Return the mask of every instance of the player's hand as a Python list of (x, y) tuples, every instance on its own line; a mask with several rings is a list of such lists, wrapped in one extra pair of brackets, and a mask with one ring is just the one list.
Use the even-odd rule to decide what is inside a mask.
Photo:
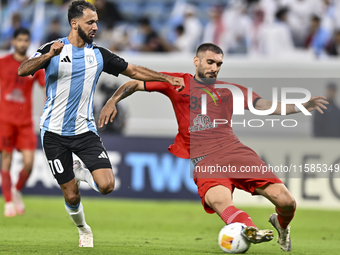
[(109, 122), (113, 122), (114, 119), (117, 113), (117, 111), (116, 104), (112, 101), (109, 100), (102, 109), (99, 117), (98, 124), (99, 128), (101, 128)]
[(64, 46), (64, 43), (57, 41), (58, 42), (54, 42), (51, 46), (49, 53), (52, 57), (56, 56), (60, 54)]
[(183, 90), (185, 88), (184, 79), (180, 77), (173, 77), (169, 76), (169, 83), (174, 86), (179, 87), (175, 89), (178, 91), (179, 92)]
[(303, 104), (303, 105), (307, 110), (311, 112), (311, 111), (316, 110), (322, 114), (325, 113), (321, 110), (323, 109), (327, 109), (328, 108), (324, 105), (328, 105), (329, 104), (326, 97), (322, 96), (313, 96), (309, 101)]

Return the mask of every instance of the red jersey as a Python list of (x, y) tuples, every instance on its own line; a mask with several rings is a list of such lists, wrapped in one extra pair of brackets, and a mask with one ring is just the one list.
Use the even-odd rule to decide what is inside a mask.
[[(157, 91), (164, 94), (171, 100), (175, 113), (178, 125), (178, 133), (175, 139), (175, 144), (169, 147), (169, 151), (176, 156), (183, 158), (194, 158), (207, 155), (218, 151), (222, 149), (226, 149), (240, 141), (233, 132), (231, 124), (231, 120), (233, 112), (233, 96), (230, 90), (225, 88), (214, 88), (214, 85), (208, 85), (200, 83), (190, 74), (186, 73), (163, 73), (175, 77), (181, 77), (184, 79), (185, 87), (181, 92), (177, 92), (175, 87), (169, 83), (163, 82), (145, 82), (145, 90), (152, 92)], [(239, 85), (216, 80), (215, 84), (226, 84), (234, 86), (243, 93), (243, 103), (244, 109), (248, 110), (248, 97), (247, 88)], [(201, 112), (202, 108), (201, 99), (202, 94), (206, 94), (207, 106), (206, 114), (202, 115)], [(253, 104), (261, 97), (253, 92), (252, 99)], [(215, 123), (214, 120), (220, 120)]]
[(34, 81), (38, 79), (40, 86), (45, 86), (44, 75), (44, 71), (42, 70), (37, 71), (34, 76), (20, 77), (17, 73), (20, 66), (22, 62), (15, 60), (12, 54), (4, 57), (0, 59), (0, 121), (1, 121), (17, 125), (23, 125), (27, 124), (32, 123), (32, 90)]

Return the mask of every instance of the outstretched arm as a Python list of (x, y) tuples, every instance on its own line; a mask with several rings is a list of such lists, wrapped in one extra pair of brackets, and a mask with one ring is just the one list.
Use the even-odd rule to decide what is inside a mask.
[(100, 112), (98, 123), (99, 128), (101, 128), (109, 122), (113, 122), (114, 119), (117, 113), (116, 104), (121, 100), (129, 96), (135, 92), (138, 91), (144, 91), (144, 82), (142, 81), (134, 80), (130, 80), (119, 87), (119, 88), (107, 102)]
[(163, 74), (149, 69), (141, 66), (131, 65), (133, 64), (128, 64), (128, 66), (125, 71), (121, 73), (133, 79), (144, 81), (152, 81), (169, 82), (171, 85), (180, 87), (176, 90), (179, 91), (183, 90), (185, 86), (183, 78), (179, 77), (174, 77)]
[[(326, 97), (322, 96), (313, 96), (308, 102), (301, 104), (310, 112), (316, 110), (323, 114), (323, 113), (322, 109), (326, 109), (328, 108), (324, 105), (330, 104), (326, 101)], [(270, 109), (272, 105), (272, 101), (270, 100), (259, 99), (256, 103), (255, 108), (255, 109), (260, 110), (266, 110)], [(301, 111), (296, 111), (295, 106), (294, 104), (287, 104), (286, 107), (286, 115), (296, 113)], [(281, 115), (281, 102), (278, 102), (277, 107), (273, 113), (270, 115)]]
[(18, 75), (22, 77), (24, 77), (32, 74), (36, 72), (44, 63), (48, 61), (55, 56), (60, 54), (64, 45), (64, 44), (58, 41), (52, 44), (49, 52), (41, 56), (29, 59), (23, 62), (20, 66), (18, 70)]

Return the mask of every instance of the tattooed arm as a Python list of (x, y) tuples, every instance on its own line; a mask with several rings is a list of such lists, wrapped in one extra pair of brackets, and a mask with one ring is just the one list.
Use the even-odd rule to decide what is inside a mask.
[(111, 122), (113, 121), (117, 113), (116, 104), (121, 100), (129, 96), (135, 92), (138, 91), (145, 91), (144, 85), (143, 81), (134, 80), (130, 80), (121, 86), (114, 94), (106, 103), (104, 107), (102, 109), (99, 117), (98, 124), (99, 128), (101, 128), (105, 125), (110, 121)]
[(47, 54), (38, 57), (30, 59), (27, 60), (22, 63), (18, 70), (18, 75), (22, 77), (28, 76), (28, 75), (32, 74), (38, 70), (40, 66), (41, 66), (47, 61), (51, 59), (51, 56)]
[(22, 77), (24, 77), (34, 73), (44, 64), (48, 61), (55, 56), (59, 55), (62, 50), (64, 45), (62, 42), (58, 41), (51, 45), (49, 52), (45, 54), (38, 57), (34, 57), (27, 60), (23, 62), (20, 66), (18, 70), (18, 75)]

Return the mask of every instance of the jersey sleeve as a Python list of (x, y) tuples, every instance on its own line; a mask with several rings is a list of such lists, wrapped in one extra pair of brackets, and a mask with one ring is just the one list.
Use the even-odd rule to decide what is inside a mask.
[[(45, 54), (49, 52), (52, 44), (57, 41), (60, 41), (61, 43), (61, 40), (54, 40), (56, 41), (52, 41), (47, 43), (43, 45), (37, 50), (35, 54), (30, 57), (30, 59), (38, 57)], [(44, 64), (39, 67), (39, 69), (46, 69), (48, 66), (50, 62), (50, 60), (49, 60), (44, 63)]]
[[(145, 91), (152, 92), (159, 92), (165, 94), (166, 94), (167, 90), (172, 86), (170, 83), (166, 82), (161, 82), (155, 81), (157, 82), (144, 82), (144, 87)], [(160, 73), (171, 76), (176, 77), (183, 77), (183, 74), (181, 73), (176, 73), (160, 72)]]
[(102, 55), (104, 63), (103, 71), (106, 72), (115, 76), (117, 76), (124, 71), (125, 71), (128, 65), (128, 63), (122, 58), (113, 53), (109, 50), (105, 48), (96, 46), (97, 47)]

